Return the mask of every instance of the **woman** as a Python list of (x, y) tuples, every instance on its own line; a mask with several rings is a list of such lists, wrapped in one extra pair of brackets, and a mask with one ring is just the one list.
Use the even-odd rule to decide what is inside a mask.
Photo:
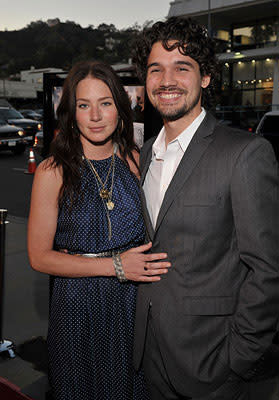
[(51, 157), (40, 164), (36, 172), (33, 185), (28, 231), (28, 249), (31, 266), (36, 270), (54, 276), (52, 292), (48, 338), (50, 379), (55, 400), (117, 399), (121, 400), (142, 399), (148, 398), (142, 374), (135, 374), (132, 365), (133, 322), (135, 309), (136, 281), (153, 282), (160, 280), (160, 275), (166, 273), (170, 264), (163, 260), (167, 254), (144, 254), (151, 248), (151, 244), (141, 245), (144, 237), (144, 228), (140, 207), (138, 177), (138, 153), (133, 138), (132, 120), (129, 99), (114, 71), (108, 65), (98, 62), (82, 62), (74, 66), (66, 79), (60, 104), (57, 111), (61, 129), (54, 142)]

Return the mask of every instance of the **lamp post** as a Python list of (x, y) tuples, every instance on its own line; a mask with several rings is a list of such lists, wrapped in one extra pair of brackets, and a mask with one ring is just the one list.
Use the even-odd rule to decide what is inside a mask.
[(211, 36), (211, 0), (208, 0), (208, 34), (210, 38)]
[(3, 97), (6, 98), (6, 85), (5, 78), (3, 75)]

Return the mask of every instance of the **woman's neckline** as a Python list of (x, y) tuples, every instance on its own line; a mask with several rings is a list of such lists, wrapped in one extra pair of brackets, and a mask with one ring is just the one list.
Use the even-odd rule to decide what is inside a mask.
[[(88, 161), (93, 162), (97, 162), (101, 161), (99, 162), (111, 160), (112, 156), (111, 154), (111, 156), (101, 159), (93, 159), (87, 158)], [(118, 157), (115, 153), (115, 158)]]
[[(86, 157), (83, 155), (83, 159), (85, 160), (94, 161), (92, 162), (103, 161), (110, 160), (112, 157), (112, 153), (110, 156), (103, 158), (97, 159)], [(116, 144), (115, 142), (113, 145), (113, 151), (115, 156), (117, 156), (118, 146), (117, 142)]]

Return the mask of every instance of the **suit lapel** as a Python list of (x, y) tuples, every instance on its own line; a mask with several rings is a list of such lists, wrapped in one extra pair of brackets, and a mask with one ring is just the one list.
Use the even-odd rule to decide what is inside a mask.
[(178, 167), (166, 192), (159, 212), (155, 229), (155, 233), (157, 231), (166, 213), (179, 192), (189, 177), (207, 148), (213, 138), (212, 134), (216, 124), (216, 120), (211, 114), (207, 113), (205, 117), (190, 143)]
[(143, 168), (141, 174), (140, 181), (140, 185), (141, 197), (143, 213), (146, 227), (148, 236), (149, 236), (150, 241), (152, 241), (154, 236), (154, 231), (148, 210), (146, 202), (145, 193), (144, 195), (143, 185), (147, 171), (151, 162), (152, 154), (152, 147), (154, 140), (155, 142), (156, 137), (155, 137), (150, 144), (149, 148), (147, 149), (147, 153), (143, 162)]

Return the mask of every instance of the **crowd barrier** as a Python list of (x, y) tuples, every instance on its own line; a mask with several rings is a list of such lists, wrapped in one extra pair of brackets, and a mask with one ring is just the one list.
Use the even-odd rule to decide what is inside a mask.
[(7, 209), (0, 209), (0, 354), (4, 352), (8, 354), (10, 358), (14, 358), (15, 354), (13, 348), (13, 343), (9, 340), (5, 340), (3, 337), (3, 322), (4, 300), (4, 288), (5, 266), (5, 245), (6, 229), (6, 225)]

